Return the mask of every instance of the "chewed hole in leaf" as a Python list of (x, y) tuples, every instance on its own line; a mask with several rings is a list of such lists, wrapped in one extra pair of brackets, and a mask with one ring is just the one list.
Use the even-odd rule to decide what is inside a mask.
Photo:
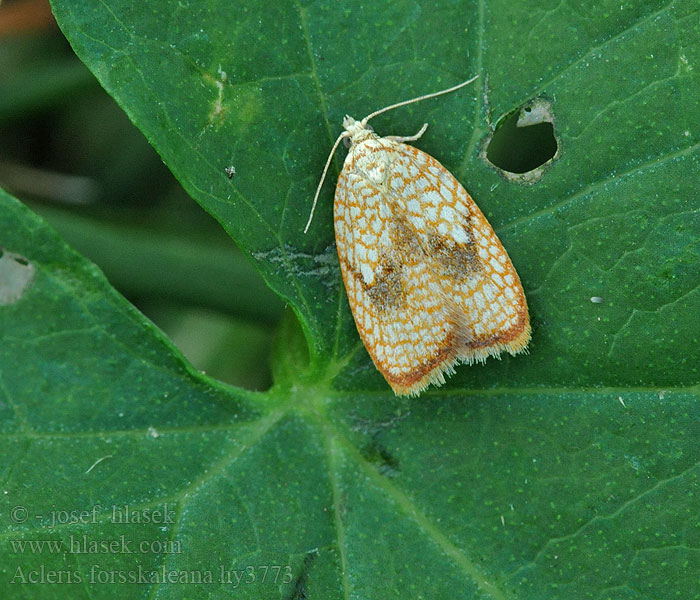
[(0, 306), (13, 304), (20, 300), (26, 290), (30, 285), (34, 277), (35, 271), (34, 265), (21, 255), (0, 249)]
[(542, 98), (538, 98), (506, 116), (498, 123), (486, 146), (485, 157), (487, 161), (501, 171), (508, 179), (523, 183), (533, 183), (541, 178), (544, 173), (544, 166), (557, 157), (560, 150), (555, 133), (554, 120), (550, 102)]

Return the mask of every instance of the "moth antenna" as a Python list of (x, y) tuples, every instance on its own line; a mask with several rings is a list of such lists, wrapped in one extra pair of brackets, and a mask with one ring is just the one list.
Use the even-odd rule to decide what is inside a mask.
[[(449, 88), (404, 101), (385, 107), (374, 112), (362, 119), (361, 124), (364, 128), (369, 120), (378, 115), (393, 109), (455, 91), (475, 81), (479, 76), (477, 75), (466, 81)], [(312, 205), (308, 221), (304, 229), (306, 235), (312, 221), (319, 195), (333, 156), (341, 140), (350, 136), (349, 131), (344, 131), (339, 135), (334, 144), (328, 158), (323, 171), (322, 176), (317, 188)], [(420, 137), (425, 130), (425, 126), (417, 136)], [(405, 138), (407, 141), (413, 138)]]
[(452, 87), (425, 95), (404, 101), (385, 107), (374, 112), (362, 119), (361, 123), (364, 127), (368, 121), (378, 115), (393, 109), (413, 103), (428, 99), (455, 91), (471, 83), (477, 79), (480, 75), (476, 75), (470, 79)]
[(333, 156), (341, 140), (349, 136), (349, 131), (343, 131), (338, 137), (335, 142), (330, 153), (324, 168), (321, 179), (318, 185), (314, 198), (308, 221), (304, 229), (304, 234), (306, 234), (312, 221), (318, 198)]

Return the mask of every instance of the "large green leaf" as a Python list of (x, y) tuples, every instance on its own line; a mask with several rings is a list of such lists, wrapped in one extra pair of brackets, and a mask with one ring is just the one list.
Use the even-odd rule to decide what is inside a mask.
[[(481, 598), (700, 598), (699, 450), (700, 204), (698, 200), (700, 12), (696, 2), (589, 2), (580, 11), (549, 3), (266, 3), (53, 1), (55, 15), (75, 50), (153, 144), (188, 191), (254, 259), (266, 280), (295, 309), (304, 339), (290, 317), (280, 333), (274, 390), (253, 396), (193, 374), (166, 340), (39, 220), (2, 195), (1, 242), (15, 278), (32, 268), (26, 287), (0, 306), (0, 391), (3, 409), (5, 550), (2, 590), (19, 597)], [(530, 355), (460, 369), (447, 386), (411, 400), (393, 398), (359, 342), (343, 292), (332, 241), (330, 182), (308, 235), (301, 234), (321, 168), (345, 112), (360, 118), (376, 108), (453, 84), (479, 73), (475, 87), (388, 113), (372, 122), (381, 134), (413, 134), (425, 120), (432, 125), (417, 145), (439, 159), (462, 181), (490, 219), (520, 273), (531, 308), (534, 333)], [(494, 122), (540, 96), (550, 101), (560, 153), (536, 184), (507, 180), (481, 157)], [(93, 554), (22, 549), (15, 541), (71, 539), (171, 542), (175, 547)], [(149, 570), (212, 574), (213, 584), (103, 584), (98, 572)], [(156, 508), (167, 503), (175, 510), (171, 524), (112, 524), (107, 507)], [(17, 567), (23, 572), (78, 571), (82, 584), (19, 583)], [(89, 510), (99, 504), (97, 520), (49, 527), (50, 510)], [(248, 584), (220, 581), (220, 571), (247, 569)], [(277, 580), (261, 582), (263, 567), (281, 566)], [(16, 518), (15, 506), (27, 508), (28, 521)]]

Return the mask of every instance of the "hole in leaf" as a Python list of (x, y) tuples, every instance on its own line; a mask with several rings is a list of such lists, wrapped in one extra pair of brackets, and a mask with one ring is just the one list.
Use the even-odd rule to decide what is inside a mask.
[(547, 100), (540, 98), (508, 115), (498, 124), (486, 147), (486, 157), (489, 162), (503, 171), (508, 178), (526, 183), (532, 183), (540, 178), (544, 171), (540, 168), (557, 155), (558, 145), (555, 135), (554, 121), (551, 111), (551, 105)]
[(0, 306), (13, 304), (19, 301), (32, 282), (35, 272), (35, 268), (33, 264), (21, 255), (0, 249)]

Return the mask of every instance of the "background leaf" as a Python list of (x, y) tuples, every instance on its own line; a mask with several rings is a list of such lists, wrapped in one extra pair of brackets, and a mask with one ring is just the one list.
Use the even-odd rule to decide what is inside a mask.
[[(265, 280), (293, 307), (311, 351), (308, 356), (294, 322), (284, 321), (276, 355), (276, 386), (267, 394), (245, 394), (194, 375), (165, 340), (36, 219), (3, 197), (3, 247), (30, 260), (37, 278), (19, 302), (0, 308), (3, 326), (2, 383), (8, 463), (4, 515), (19, 504), (41, 515), (51, 508), (175, 503), (177, 522), (165, 528), (131, 528), (127, 536), (182, 542), (182, 553), (139, 556), (145, 567), (195, 571), (289, 565), (292, 581), (241, 585), (235, 592), (243, 597), (590, 598), (699, 597), (698, 412), (700, 219), (697, 200), (699, 12), (694, 2), (594, 2), (581, 11), (542, 3), (324, 3), (230, 4), (55, 2), (53, 11), (75, 50), (155, 147), (182, 184), (255, 261)], [(359, 342), (340, 282), (331, 236), (332, 184), (327, 185), (309, 236), (301, 235), (323, 161), (345, 113), (360, 117), (384, 105), (448, 86), (479, 73), (476, 87), (382, 115), (372, 123), (381, 134), (411, 134), (425, 121), (432, 126), (417, 145), (441, 161), (462, 181), (490, 220), (519, 270), (530, 305), (534, 332), (530, 355), (460, 370), (448, 385), (411, 401), (392, 397)], [(494, 124), (538, 96), (550, 100), (560, 154), (537, 184), (510, 183), (480, 156)], [(55, 557), (14, 551), (5, 563), (6, 582), (20, 565), (88, 570), (94, 561), (131, 573), (140, 563), (127, 554)], [(117, 538), (126, 531), (104, 519), (95, 525), (70, 524), (55, 530), (8, 522), (6, 540), (66, 537), (86, 531), (92, 539)], [(183, 597), (180, 585), (110, 586), (70, 587), (77, 596)], [(197, 597), (227, 597), (234, 585), (220, 582), (184, 588)], [(58, 588), (14, 584), (6, 589), (51, 594)], [(84, 473), (118, 439), (120, 452)]]

